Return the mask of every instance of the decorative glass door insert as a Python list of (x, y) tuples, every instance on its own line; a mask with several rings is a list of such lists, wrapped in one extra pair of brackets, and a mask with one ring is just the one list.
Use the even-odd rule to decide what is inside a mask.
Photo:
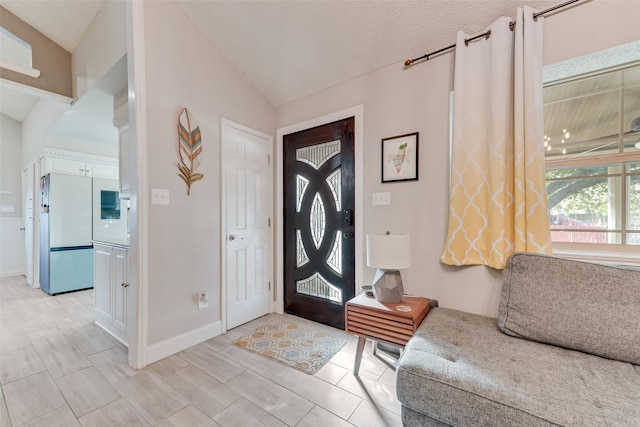
[(344, 302), (354, 296), (354, 231), (353, 216), (354, 192), (353, 118), (351, 118), (292, 134), (284, 136), (285, 167), (284, 172), (285, 216), (285, 312), (294, 314), (344, 329)]

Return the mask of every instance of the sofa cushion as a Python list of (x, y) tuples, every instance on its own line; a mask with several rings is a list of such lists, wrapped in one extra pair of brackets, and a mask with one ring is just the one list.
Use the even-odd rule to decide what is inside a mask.
[[(551, 425), (574, 426), (592, 426), (637, 425), (640, 415), (640, 370), (634, 365), (505, 335), (497, 328), (496, 319), (443, 308), (435, 308), (430, 313), (407, 345), (397, 367), (397, 395), (403, 406), (403, 420), (406, 426), (430, 425), (432, 421), (461, 426), (546, 426)], [(416, 413), (428, 415), (428, 422), (422, 423)]]
[(507, 334), (640, 365), (640, 286), (640, 270), (568, 260), (536, 254), (516, 253), (508, 260), (503, 275), (503, 285), (498, 320), (499, 327)]

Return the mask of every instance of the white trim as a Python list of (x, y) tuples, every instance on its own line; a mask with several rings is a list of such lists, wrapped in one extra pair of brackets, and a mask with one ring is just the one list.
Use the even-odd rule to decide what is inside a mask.
[(0, 86), (5, 88), (24, 93), (30, 95), (55, 101), (67, 104), (72, 104), (73, 100), (71, 97), (69, 97), (30, 86), (2, 78), (0, 78)]
[(115, 339), (119, 342), (124, 346), (128, 348), (129, 346), (128, 342), (125, 340), (115, 332), (110, 329), (109, 326), (108, 326), (103, 323), (109, 323), (110, 321), (111, 320), (107, 320), (107, 322), (104, 322), (104, 319), (97, 319), (94, 323), (99, 327), (105, 332), (109, 334), (111, 337)]
[(162, 341), (149, 346), (146, 352), (147, 364), (150, 364), (210, 339), (220, 335), (222, 330), (221, 321), (216, 321), (203, 326), (199, 328)]
[(130, 198), (132, 207), (131, 215), (137, 220), (131, 230), (131, 249), (129, 253), (130, 264), (137, 273), (135, 277), (130, 277), (135, 292), (135, 305), (130, 304), (136, 316), (129, 316), (129, 319), (135, 319), (134, 334), (129, 334), (129, 353), (128, 362), (132, 367), (140, 369), (147, 365), (148, 319), (148, 213), (149, 197), (147, 159), (147, 131), (145, 78), (144, 3), (136, 1), (127, 1), (126, 15), (127, 25), (128, 86), (129, 122), (131, 126), (131, 139), (135, 141), (137, 164), (137, 182), (132, 182)]
[[(220, 129), (221, 134), (220, 153), (220, 186), (220, 252), (221, 256), (220, 281), (220, 308), (222, 323), (222, 331), (227, 332), (227, 271), (226, 266), (227, 262), (226, 249), (226, 179), (226, 168), (224, 163), (227, 138), (227, 129), (232, 128), (258, 137), (267, 140), (269, 145), (267, 152), (271, 155), (273, 150), (273, 136), (256, 130), (222, 117)], [(269, 273), (269, 279), (273, 284), (273, 261)], [(273, 163), (269, 164), (269, 176), (273, 177)], [(275, 245), (271, 244), (272, 260), (278, 255), (273, 253)], [(272, 227), (271, 236), (272, 243), (274, 240), (273, 234), (276, 227)], [(273, 194), (273, 181), (270, 182), (271, 190), (271, 194)], [(273, 311), (273, 298), (272, 298), (270, 311)], [(272, 296), (275, 291), (275, 285), (271, 290)]]
[(16, 64), (2, 60), (0, 60), (0, 67), (15, 72), (34, 78), (38, 78), (42, 71), (29, 67), (27, 67)]
[(71, 160), (80, 161), (113, 166), (118, 167), (118, 158), (116, 157), (105, 156), (69, 150), (46, 146), (44, 148), (44, 152), (43, 156), (46, 157)]
[(363, 279), (363, 267), (364, 233), (364, 217), (363, 213), (364, 205), (363, 197), (364, 149), (363, 127), (364, 115), (363, 104), (282, 128), (277, 130), (276, 162), (276, 225), (275, 229), (276, 235), (276, 248), (275, 252), (276, 262), (276, 280), (277, 298), (275, 304), (275, 311), (282, 314), (284, 310), (283, 291), (283, 256), (284, 250), (283, 241), (283, 136), (288, 134), (322, 125), (354, 116), (355, 126), (354, 134), (355, 166), (355, 284), (357, 291)]
[(18, 276), (25, 276), (24, 271), (16, 270), (12, 271), (5, 271), (0, 273), (0, 278), (4, 278)]
[(558, 243), (554, 243), (553, 255), (559, 257), (563, 258), (596, 263), (614, 264), (640, 266), (640, 248), (636, 246), (630, 246), (624, 250), (619, 251), (615, 251), (610, 248), (602, 247), (603, 245), (587, 249), (581, 249), (565, 247), (557, 247)]
[[(11, 270), (0, 271), (0, 277), (5, 278), (5, 277), (20, 276), (25, 275), (26, 261), (25, 263), (24, 237), (24, 233), (19, 231), (20, 228), (24, 227), (24, 217), (0, 217), (0, 233), (2, 245), (5, 248), (0, 248), (0, 252), (3, 249), (15, 249), (16, 244), (20, 249), (19, 253), (15, 253), (15, 250), (10, 251), (16, 254), (15, 263), (11, 262)], [(5, 261), (13, 257), (13, 255), (4, 255), (3, 261)], [(39, 211), (34, 207), (34, 214)]]

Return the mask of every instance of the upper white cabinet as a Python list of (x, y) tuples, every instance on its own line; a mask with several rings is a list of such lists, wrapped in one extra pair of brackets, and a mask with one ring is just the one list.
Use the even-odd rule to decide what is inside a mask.
[(102, 178), (111, 179), (118, 179), (118, 166), (100, 164), (57, 158), (44, 157), (45, 164), (43, 174), (49, 173), (49, 172)]
[(45, 148), (45, 154), (40, 161), (40, 168), (41, 176), (51, 173), (57, 173), (109, 179), (118, 179), (118, 159), (104, 156), (93, 155), (65, 150)]
[(118, 179), (118, 166), (100, 165), (102, 164), (85, 163), (85, 175), (97, 178), (114, 179)]

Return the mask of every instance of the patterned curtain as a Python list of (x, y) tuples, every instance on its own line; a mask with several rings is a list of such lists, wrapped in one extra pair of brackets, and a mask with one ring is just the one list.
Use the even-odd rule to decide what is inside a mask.
[(489, 37), (466, 43), (468, 36), (460, 32), (457, 38), (454, 79), (453, 136), (448, 234), (440, 262), (451, 265), (484, 265), (503, 270), (507, 257), (516, 251), (547, 253), (551, 251), (545, 178), (543, 137), (544, 131), (542, 89), (542, 18), (533, 19), (533, 9), (526, 7), (518, 10), (515, 28), (512, 32), (509, 27), (510, 18), (500, 18), (491, 25)]

